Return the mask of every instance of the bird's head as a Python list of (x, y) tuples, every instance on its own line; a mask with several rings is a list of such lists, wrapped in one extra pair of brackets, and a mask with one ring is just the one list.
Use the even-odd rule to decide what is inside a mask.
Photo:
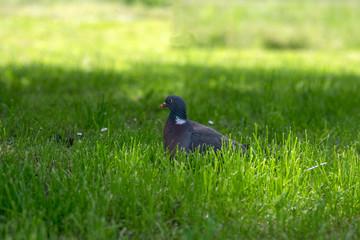
[(170, 109), (170, 113), (169, 117), (176, 119), (176, 117), (185, 120), (187, 119), (186, 110), (186, 106), (184, 101), (180, 96), (174, 95), (169, 95), (165, 100), (160, 106), (160, 108), (166, 107)]

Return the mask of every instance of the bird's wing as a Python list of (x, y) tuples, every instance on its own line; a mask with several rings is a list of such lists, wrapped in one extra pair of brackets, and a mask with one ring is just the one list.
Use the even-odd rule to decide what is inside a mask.
[(190, 122), (192, 126), (192, 132), (190, 142), (190, 147), (193, 149), (200, 146), (212, 147), (216, 150), (217, 150), (221, 149), (222, 145), (222, 141), (227, 139), (229, 139), (215, 130), (209, 127), (207, 127), (196, 122), (192, 121), (190, 121)]
[(233, 142), (232, 143), (232, 147), (240, 147), (244, 152), (247, 148), (247, 144), (240, 144), (240, 143), (225, 136), (213, 129), (193, 121), (190, 121), (192, 128), (192, 133), (190, 139), (190, 143), (189, 147), (192, 149), (199, 147), (201, 151), (203, 151), (207, 148), (210, 147), (214, 147), (214, 150), (220, 150), (223, 145), (229, 146), (229, 141)]

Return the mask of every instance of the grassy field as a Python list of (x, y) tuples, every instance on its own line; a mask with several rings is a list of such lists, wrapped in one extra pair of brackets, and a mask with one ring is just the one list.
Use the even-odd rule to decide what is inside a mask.
[(315, 2), (310, 0), (292, 0), (284, 1), (274, 0), (264, 1), (258, 0), (246, 1), (230, 0), (226, 1), (210, 0), (214, 4), (204, 4), (210, 1), (183, 1), (185, 4), (178, 4), (176, 9), (175, 28), (177, 33), (174, 38), (175, 45), (184, 47), (193, 45), (201, 47), (224, 46), (254, 48), (262, 47), (266, 49), (316, 49), (331, 50), (360, 48), (360, 31), (357, 26), (360, 19), (358, 12), (360, 7), (359, 3), (353, 0), (338, 1), (334, 0), (319, 0)]
[[(334, 26), (333, 33), (339, 30), (340, 45), (333, 46), (315, 30), (302, 36), (316, 36), (317, 41), (296, 50), (286, 42), (279, 47), (263, 44), (233, 46), (232, 42), (187, 43), (179, 47), (179, 36), (188, 30), (179, 26), (182, 16), (171, 8), (147, 8), (139, 5), (125, 6), (110, 2), (82, 2), (77, 3), (3, 4), (0, 10), (0, 196), (0, 239), (211, 239), (360, 239), (360, 165), (359, 161), (360, 79), (358, 34), (350, 21), (336, 21), (344, 15), (341, 9), (346, 8), (352, 18), (358, 18), (359, 6), (340, 5), (340, 14), (331, 19), (322, 11), (315, 13), (320, 22)], [(179, 156), (171, 163), (162, 146), (162, 129), (169, 112), (158, 107), (169, 94), (180, 94), (187, 103), (189, 118), (206, 125), (213, 121), (212, 127), (240, 142), (249, 143), (252, 149), (244, 156), (226, 149), (219, 156), (211, 152), (205, 155), (194, 154), (187, 158)], [(310, 20), (299, 17), (310, 9), (287, 6), (296, 14), (296, 26), (306, 30)], [(278, 30), (272, 37), (281, 37), (283, 27), (266, 12), (274, 8), (262, 8), (265, 18), (261, 20)], [(255, 5), (243, 3), (242, 12), (260, 11)], [(195, 21), (194, 28), (199, 35), (209, 30)], [(214, 19), (213, 32), (218, 31), (219, 21)]]

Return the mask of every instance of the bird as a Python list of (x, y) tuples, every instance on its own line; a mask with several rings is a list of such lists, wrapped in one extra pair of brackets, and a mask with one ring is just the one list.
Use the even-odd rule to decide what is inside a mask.
[(244, 154), (248, 146), (247, 144), (242, 144), (227, 137), (212, 128), (203, 125), (197, 122), (188, 119), (187, 116), (185, 101), (179, 96), (170, 94), (160, 106), (160, 108), (169, 108), (170, 112), (167, 120), (164, 126), (163, 133), (163, 140), (164, 148), (171, 153), (171, 159), (175, 156), (178, 150), (183, 150), (187, 154), (199, 148), (199, 152), (202, 153), (206, 152), (209, 148), (213, 148), (215, 152), (219, 151), (225, 143), (228, 148), (230, 140), (232, 148), (240, 148)]

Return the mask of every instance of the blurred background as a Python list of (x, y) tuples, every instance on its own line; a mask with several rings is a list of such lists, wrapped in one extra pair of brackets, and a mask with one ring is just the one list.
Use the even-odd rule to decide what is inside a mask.
[(1, 0), (2, 7), (0, 11), (3, 17), (9, 14), (29, 15), (29, 17), (40, 16), (44, 17), (51, 16), (58, 20), (63, 18), (70, 19), (93, 21), (100, 20), (109, 20), (123, 22), (132, 22), (150, 17), (171, 22), (171, 29), (170, 42), (172, 47), (179, 48), (199, 47), (204, 48), (224, 47), (235, 48), (259, 48), (280, 50), (317, 49), (325, 50), (360, 49), (360, 31), (358, 25), (360, 21), (360, 3), (355, 0), (323, 0), (313, 1), (291, 0), (287, 1), (275, 0), (260, 1), (230, 0), (225, 1), (215, 0), (115, 0), (82, 0), (78, 1), (44, 0)]
[(293, 0), (287, 1), (274, 0), (262, 1), (239, 1), (231, 0), (229, 1), (181, 1), (175, 8), (175, 32), (179, 34), (174, 38), (174, 44), (178, 46), (221, 47), (249, 48), (282, 49), (352, 49), (360, 47), (360, 31), (358, 25), (360, 18), (359, 13), (359, 5), (357, 1), (334, 1), (330, 0), (310, 1)]

